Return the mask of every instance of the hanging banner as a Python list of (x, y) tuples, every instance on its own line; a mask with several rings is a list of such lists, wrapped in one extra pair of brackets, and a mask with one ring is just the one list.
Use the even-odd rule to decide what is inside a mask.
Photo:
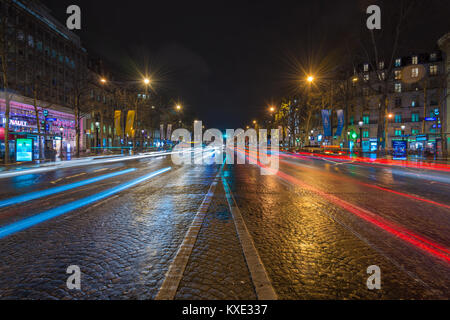
[(135, 111), (128, 111), (127, 117), (126, 128), (125, 132), (129, 137), (133, 137), (133, 135), (135, 132), (134, 126), (135, 118)]
[(161, 141), (164, 140), (164, 124), (161, 124), (160, 127), (160, 139)]
[(172, 124), (168, 124), (167, 127), (167, 140), (171, 141), (172, 129)]
[(344, 126), (345, 119), (344, 118), (344, 110), (337, 110), (338, 127), (337, 128), (336, 135), (334, 136), (340, 137), (342, 134)]
[(122, 136), (121, 119), (121, 111), (119, 110), (117, 111), (115, 111), (114, 121), (115, 131), (115, 135), (118, 136)]
[(322, 117), (324, 132), (325, 137), (330, 137), (332, 136), (330, 119), (330, 115), (329, 110), (322, 110)]

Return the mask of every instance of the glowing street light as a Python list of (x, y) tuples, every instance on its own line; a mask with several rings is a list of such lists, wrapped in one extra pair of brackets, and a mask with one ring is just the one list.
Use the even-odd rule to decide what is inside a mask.
[(179, 112), (182, 108), (181, 105), (177, 105), (176, 108)]
[(271, 113), (274, 113), (276, 110), (276, 108), (272, 106), (273, 107), (269, 107), (271, 108), (269, 109)]
[(104, 78), (101, 78), (100, 81), (103, 85), (104, 84), (108, 81)]
[(143, 78), (145, 79), (143, 80), (145, 85), (149, 85), (151, 81), (149, 81), (151, 80), (147, 78)]
[(313, 83), (315, 79), (313, 76), (308, 76), (307, 80), (309, 83)]

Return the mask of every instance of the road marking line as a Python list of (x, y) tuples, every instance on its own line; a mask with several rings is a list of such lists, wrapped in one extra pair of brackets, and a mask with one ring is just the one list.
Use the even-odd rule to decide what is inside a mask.
[(195, 216), (181, 245), (175, 257), (170, 266), (163, 283), (160, 288), (155, 300), (174, 300), (176, 294), (181, 280), (184, 274), (186, 267), (202, 226), (212, 200), (216, 187), (218, 183), (224, 166), (222, 166), (210, 187), (210, 188)]
[(258, 300), (277, 300), (278, 298), (266, 270), (254, 244), (253, 240), (247, 228), (244, 220), (224, 176), (222, 178), (222, 182), (224, 187), (229, 208), (232, 214), (236, 229), (251, 276), (255, 289)]

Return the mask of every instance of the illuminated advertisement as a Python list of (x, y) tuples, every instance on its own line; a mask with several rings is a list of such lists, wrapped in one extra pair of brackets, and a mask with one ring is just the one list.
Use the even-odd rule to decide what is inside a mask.
[(16, 142), (16, 161), (19, 162), (26, 162), (33, 161), (33, 139), (17, 139)]

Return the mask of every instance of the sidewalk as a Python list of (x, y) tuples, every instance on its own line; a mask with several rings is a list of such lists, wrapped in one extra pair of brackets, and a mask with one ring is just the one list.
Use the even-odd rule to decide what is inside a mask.
[(72, 157), (68, 160), (66, 157), (62, 159), (58, 158), (54, 161), (48, 160), (36, 160), (32, 162), (21, 162), (11, 163), (7, 165), (0, 162), (0, 173), (5, 172), (10, 172), (41, 168), (45, 168), (58, 166), (62, 166), (65, 164), (76, 163), (80, 161), (86, 162), (86, 161), (113, 158), (127, 157), (131, 156), (150, 154), (156, 152), (163, 152), (167, 150), (158, 151), (158, 150), (151, 151), (142, 153), (134, 152), (130, 155), (129, 153), (117, 154), (84, 154), (79, 157)]

